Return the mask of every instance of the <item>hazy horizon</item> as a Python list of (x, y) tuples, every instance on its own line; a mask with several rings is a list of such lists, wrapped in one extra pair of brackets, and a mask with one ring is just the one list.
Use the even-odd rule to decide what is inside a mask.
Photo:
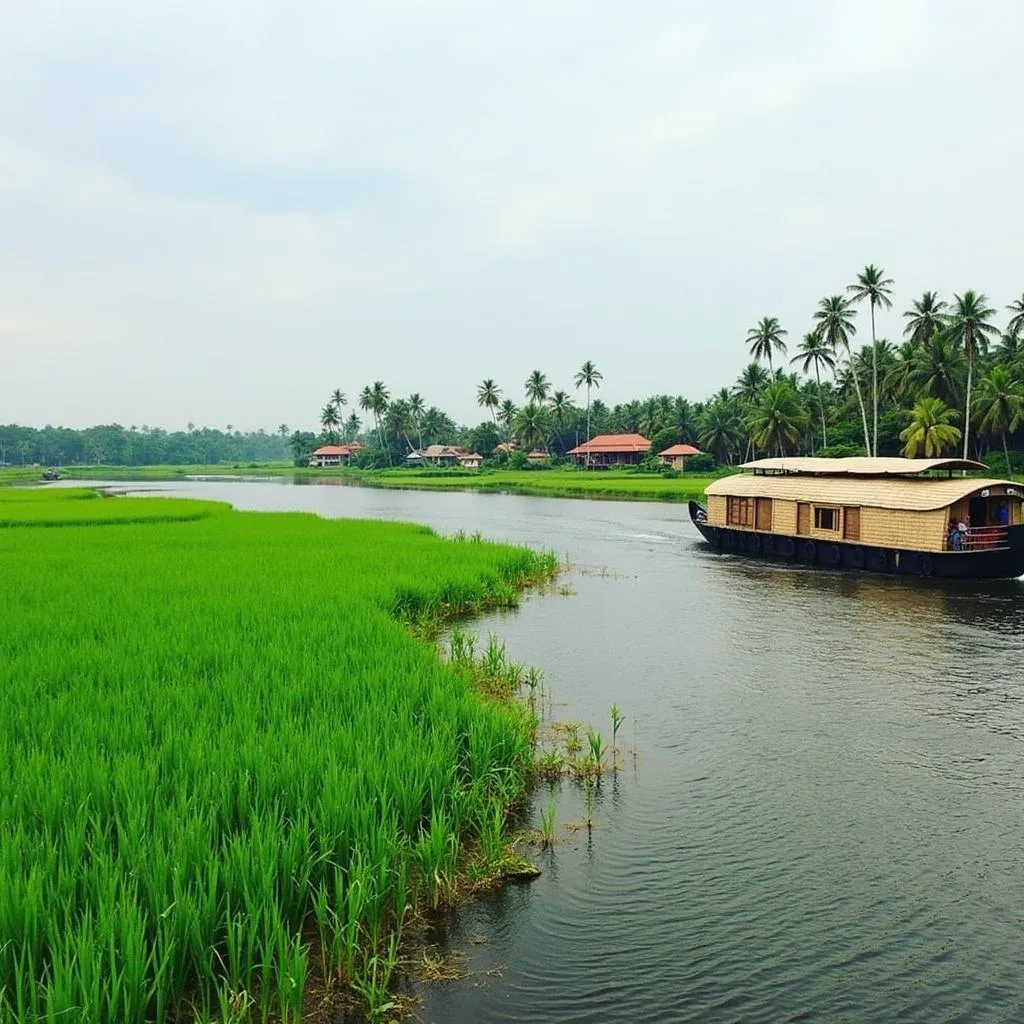
[[(779, 317), (793, 353), (821, 296), (841, 292), (867, 263), (880, 264), (895, 281), (893, 311), (879, 315), (878, 336), (902, 340), (902, 313), (923, 290), (982, 290), (999, 311), (1022, 294), (1019, 100), (1024, 7), (994, 0), (969, 7), (942, 0), (706, 5), (654, 1), (635, 10), (611, 3), (523, 3), (513, 10), (469, 2), (388, 0), (365, 9), (310, 0), (295, 10), (271, 3), (139, 5), (93, 0), (68, 8), (46, 0), (27, 6), (0, 0), (4, 29), (0, 42), (0, 207), (5, 243), (0, 250), (0, 423), (81, 427), (104, 423), (218, 427), (316, 429), (318, 412), (336, 386), (355, 404), (362, 386), (381, 378), (395, 397), (415, 391), (465, 425), (487, 418), (475, 402), (476, 385), (487, 376), (520, 403), (524, 378), (536, 367), (569, 393), (579, 364), (591, 358), (605, 376), (599, 397), (609, 405), (666, 391), (698, 401), (733, 381), (748, 360), (745, 333), (763, 315)], [(858, 318), (858, 344), (870, 339), (866, 309)]]

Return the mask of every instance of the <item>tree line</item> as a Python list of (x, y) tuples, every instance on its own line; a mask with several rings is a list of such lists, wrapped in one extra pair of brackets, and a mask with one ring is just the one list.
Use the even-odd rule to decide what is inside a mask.
[[(475, 427), (460, 427), (436, 407), (426, 407), (420, 394), (393, 399), (382, 380), (364, 387), (357, 402), (373, 429), (360, 433), (364, 422), (355, 411), (344, 418), (345, 393), (337, 389), (321, 413), (321, 434), (294, 435), (290, 443), (298, 462), (322, 440), (365, 440), (369, 446), (360, 459), (364, 465), (400, 465), (412, 449), (436, 442), (459, 444), (489, 457), (502, 441), (514, 441), (521, 451), (541, 447), (557, 460), (574, 446), (600, 433), (640, 433), (652, 439), (652, 452), (680, 441), (699, 446), (721, 464), (733, 464), (757, 455), (789, 454), (934, 456), (954, 453), (981, 458), (998, 449), (1011, 469), (1010, 447), (1024, 447), (1024, 295), (1005, 306), (1003, 319), (985, 294), (969, 289), (945, 299), (931, 290), (912, 300), (902, 314), (903, 330), (899, 343), (877, 336), (876, 311), (893, 309), (893, 280), (874, 264), (866, 266), (844, 290), (822, 298), (810, 312), (800, 341), (790, 354), (789, 333), (775, 316), (763, 316), (744, 339), (751, 359), (733, 384), (698, 402), (679, 395), (659, 394), (609, 407), (596, 396), (604, 377), (592, 361), (585, 362), (564, 390), (537, 368), (523, 380), (521, 405), (491, 377), (476, 386), (476, 402), (490, 418)], [(866, 311), (870, 340), (857, 347), (858, 316)]]
[(94, 426), (82, 429), (48, 426), (40, 429), (12, 424), (0, 426), (0, 464), (19, 465), (122, 465), (129, 466), (211, 464), (282, 460), (288, 457), (287, 440), (291, 432), (286, 424), (281, 424), (275, 434), (261, 430), (242, 433), (229, 424), (223, 430), (196, 426), (190, 423), (184, 431), (168, 431), (146, 425), (125, 427), (118, 424)]

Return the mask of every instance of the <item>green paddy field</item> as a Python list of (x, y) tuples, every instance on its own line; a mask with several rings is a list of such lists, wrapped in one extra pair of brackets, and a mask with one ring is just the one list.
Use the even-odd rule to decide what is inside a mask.
[(396, 523), (322, 520), (305, 514), (240, 513), (214, 503), (144, 498), (104, 498), (83, 489), (0, 490), (0, 559), (4, 604), (0, 637), (0, 1017), (3, 1024), (328, 1020), (325, 1009), (354, 998), (376, 1019), (388, 1015), (401, 932), (415, 911), (445, 898), (470, 857), (499, 856), (506, 812), (525, 792), (532, 768), (534, 719), (522, 705), (487, 701), (420, 636), (433, 624), (495, 604), (513, 605), (522, 586), (551, 576), (554, 558), (507, 546), (443, 539), (427, 528)]

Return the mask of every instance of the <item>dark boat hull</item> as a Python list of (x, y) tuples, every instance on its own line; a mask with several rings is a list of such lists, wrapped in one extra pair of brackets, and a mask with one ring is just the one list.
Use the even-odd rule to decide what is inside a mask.
[(689, 507), (691, 520), (706, 541), (715, 549), (727, 553), (784, 561), (832, 570), (842, 569), (895, 574), (967, 579), (1007, 579), (1024, 575), (1024, 526), (1008, 527), (1006, 546), (995, 550), (955, 551), (930, 553), (896, 548), (886, 548), (850, 542), (825, 542), (805, 537), (792, 537), (756, 531), (713, 526), (707, 523), (705, 510), (697, 502), (691, 501)]

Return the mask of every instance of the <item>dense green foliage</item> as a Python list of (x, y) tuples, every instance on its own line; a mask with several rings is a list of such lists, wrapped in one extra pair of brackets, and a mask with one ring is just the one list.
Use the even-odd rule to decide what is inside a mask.
[[(378, 1008), (386, 1004), (398, 930), (410, 906), (439, 897), (452, 877), (464, 837), (494, 833), (508, 803), (522, 792), (530, 764), (532, 719), (523, 708), (486, 704), (402, 620), (471, 610), (488, 601), (514, 602), (518, 585), (549, 570), (550, 562), (520, 548), (443, 540), (427, 528), (377, 522), (325, 521), (299, 514), (247, 514), (201, 503), (91, 498), (81, 492), (0, 490), (0, 517), (64, 526), (0, 530), (5, 605), (0, 634), (0, 1020), (5, 1024), (62, 1021), (139, 1024), (198, 1017), (297, 1020), (308, 978), (338, 979)], [(149, 523), (126, 524), (119, 508), (149, 508)], [(188, 510), (198, 517), (168, 523), (165, 509)], [(83, 511), (111, 525), (81, 526)]]
[(197, 429), (191, 423), (186, 431), (171, 432), (148, 426), (125, 428), (117, 424), (91, 427), (79, 430), (50, 426), (40, 429), (0, 423), (0, 464), (7, 463), (13, 466), (34, 465), (94, 464), (140, 466), (159, 464), (172, 465), (285, 459), (290, 454), (286, 443), (289, 429), (283, 423), (275, 435), (260, 431), (242, 433), (229, 426), (224, 431), (206, 428)]
[[(868, 265), (844, 291), (822, 298), (808, 318), (803, 338), (788, 361), (787, 331), (775, 316), (762, 317), (744, 339), (754, 359), (734, 382), (701, 402), (665, 393), (609, 407), (592, 394), (603, 385), (603, 375), (589, 359), (572, 379), (573, 394), (586, 399), (582, 407), (537, 368), (522, 381), (523, 404), (518, 406), (492, 377), (477, 385), (476, 400), (492, 417), (478, 428), (459, 428), (436, 408), (424, 411), (420, 396), (392, 401), (382, 381), (364, 390), (365, 408), (374, 410), (375, 435), (362, 437), (379, 450), (363, 452), (359, 463), (366, 467), (401, 466), (410, 449), (432, 443), (460, 444), (490, 457), (501, 439), (515, 442), (522, 449), (545, 448), (555, 460), (595, 433), (641, 433), (652, 440), (654, 452), (679, 441), (699, 446), (725, 464), (760, 454), (810, 453), (835, 446), (846, 453), (893, 455), (912, 450), (903, 437), (921, 400), (937, 400), (927, 406), (949, 426), (948, 406), (964, 425), (955, 432), (965, 454), (982, 456), (995, 445), (1007, 449), (1024, 441), (1024, 296), (1007, 306), (1005, 330), (995, 324), (998, 312), (984, 295), (968, 289), (947, 302), (928, 290), (904, 313), (904, 339), (900, 347), (876, 335), (876, 311), (892, 308), (893, 282), (879, 266)], [(325, 409), (324, 435), (293, 436), (293, 450), (299, 462), (321, 439), (355, 439), (359, 421), (350, 420), (348, 433), (332, 431), (340, 417)], [(946, 429), (928, 438), (945, 453), (954, 448), (953, 433)], [(858, 316), (865, 311), (869, 320), (870, 342), (857, 347)], [(972, 407), (983, 400), (989, 412), (972, 425)], [(783, 369), (787, 361), (804, 375)]]

